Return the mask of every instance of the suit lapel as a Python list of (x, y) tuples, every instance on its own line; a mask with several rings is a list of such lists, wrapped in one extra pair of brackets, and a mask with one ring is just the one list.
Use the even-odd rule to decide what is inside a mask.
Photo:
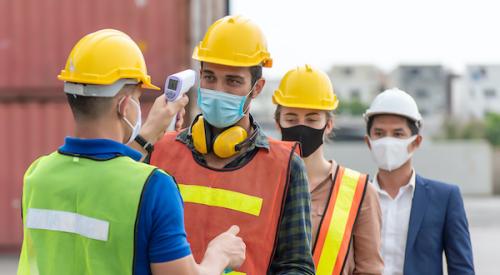
[(410, 251), (413, 246), (415, 241), (423, 219), (426, 211), (429, 199), (427, 189), (427, 184), (425, 180), (420, 176), (416, 175), (415, 189), (413, 198), (412, 203), (412, 207), (410, 215), (409, 227), (406, 246), (406, 252)]

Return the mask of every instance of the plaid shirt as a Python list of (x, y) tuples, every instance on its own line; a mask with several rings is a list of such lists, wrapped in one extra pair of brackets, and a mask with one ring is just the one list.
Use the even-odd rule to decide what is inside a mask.
[[(268, 274), (315, 274), (315, 269), (311, 252), (311, 229), (310, 206), (310, 196), (306, 171), (303, 161), (299, 156), (295, 155), (292, 160), (290, 174), (289, 190), (285, 201), (284, 210), (278, 235), (278, 241), (276, 251)], [(251, 119), (252, 127), (257, 133), (254, 143), (249, 144), (246, 150), (234, 160), (225, 166), (225, 168), (231, 168), (238, 167), (252, 159), (258, 150), (269, 150), (269, 144), (267, 136), (265, 135), (258, 124)], [(196, 151), (189, 137), (187, 129), (178, 134), (177, 139), (187, 145), (191, 150), (195, 159), (202, 164), (207, 164), (204, 156)]]

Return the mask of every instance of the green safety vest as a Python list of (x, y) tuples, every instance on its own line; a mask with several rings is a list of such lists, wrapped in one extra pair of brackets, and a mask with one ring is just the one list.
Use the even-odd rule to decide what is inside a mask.
[(108, 160), (97, 160), (76, 156), (70, 156), (56, 152), (35, 161), (27, 171), (24, 177), (23, 199), (22, 197), (24, 237), (18, 271), (18, 275), (33, 274), (65, 275), (86, 274), (132, 274), (134, 261), (134, 245), (136, 226), (142, 191), (149, 176), (155, 171), (155, 167), (135, 161), (129, 157), (121, 156)]

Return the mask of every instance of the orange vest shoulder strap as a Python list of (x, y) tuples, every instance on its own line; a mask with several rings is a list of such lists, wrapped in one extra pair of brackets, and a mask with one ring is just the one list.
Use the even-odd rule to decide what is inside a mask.
[(179, 132), (170, 131), (170, 132), (165, 133), (165, 135), (154, 145), (154, 149), (150, 157), (150, 163), (156, 166), (161, 167), (163, 161), (172, 157), (182, 152), (180, 150), (187, 150), (187, 147), (181, 142), (176, 140)]
[(336, 173), (333, 187), (329, 197), (323, 219), (321, 222), (319, 232), (313, 252), (313, 257), (317, 270), (317, 274), (324, 275), (328, 275), (332, 274), (339, 275), (343, 270), (347, 256), (351, 240), (353, 227), (359, 212), (361, 204), (363, 200), (368, 182), (368, 176), (347, 168), (339, 166)]
[(280, 141), (272, 138), (268, 138), (268, 141), (270, 145), (270, 147), (275, 148), (281, 148), (288, 152), (290, 152), (290, 150), (293, 150), (299, 157), (300, 155), (300, 149), (297, 142), (284, 141)]

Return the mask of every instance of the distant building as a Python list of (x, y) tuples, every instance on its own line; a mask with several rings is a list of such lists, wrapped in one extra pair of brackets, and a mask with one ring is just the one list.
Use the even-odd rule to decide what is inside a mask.
[(335, 65), (329, 70), (328, 74), (332, 82), (335, 91), (340, 100), (349, 102), (356, 101), (360, 102), (366, 105), (369, 105), (376, 95), (384, 89), (385, 83), (385, 77), (382, 71), (373, 65)]
[(471, 118), (482, 119), (489, 112), (500, 113), (500, 65), (471, 65), (466, 67), (466, 70), (464, 78), (464, 82), (465, 88), (463, 98), (464, 103), (462, 105), (468, 106), (467, 111)]
[(397, 87), (409, 93), (416, 101), (424, 120), (424, 132), (431, 135), (436, 135), (440, 133), (444, 121), (451, 112), (451, 93), (450, 76), (449, 72), (440, 65), (400, 65), (391, 73), (390, 82), (390, 86)]

